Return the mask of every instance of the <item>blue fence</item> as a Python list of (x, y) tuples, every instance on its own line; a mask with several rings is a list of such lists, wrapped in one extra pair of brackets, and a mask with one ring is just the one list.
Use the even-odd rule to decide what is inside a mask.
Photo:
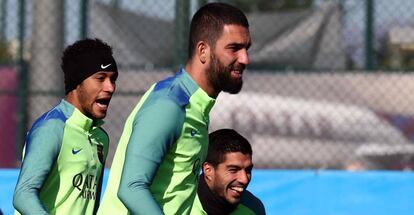
[[(272, 215), (276, 214), (283, 215), (293, 214), (298, 215), (327, 215), (332, 214), (339, 215), (343, 214), (362, 215), (370, 214), (383, 215), (410, 215), (414, 214), (414, 173), (410, 172), (374, 171), (362, 172), (294, 170), (283, 171), (269, 170), (254, 170), (253, 175), (253, 180), (249, 186), (249, 190), (259, 197), (265, 205), (267, 214)], [(18, 170), (10, 169), (0, 169), (0, 207), (5, 215), (13, 214), (12, 201), (12, 195), (18, 174)], [(106, 186), (107, 177), (105, 177), (104, 186)], [(107, 176), (108, 172), (104, 174)]]

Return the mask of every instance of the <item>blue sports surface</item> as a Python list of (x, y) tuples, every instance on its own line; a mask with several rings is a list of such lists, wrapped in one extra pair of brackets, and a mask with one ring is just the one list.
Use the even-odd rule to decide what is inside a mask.
[[(340, 215), (344, 214), (361, 215), (371, 214), (382, 215), (410, 215), (414, 214), (414, 172), (374, 171), (358, 172), (336, 171), (292, 170), (253, 170), (253, 177), (248, 189), (262, 200), (266, 208), (267, 214), (272, 215), (280, 214), (285, 215), (295, 214), (296, 215)], [(14, 169), (0, 169), (0, 208), (5, 215), (13, 215), (12, 199), (13, 191), (18, 175), (18, 170)], [(106, 186), (108, 171), (105, 171), (104, 188)]]

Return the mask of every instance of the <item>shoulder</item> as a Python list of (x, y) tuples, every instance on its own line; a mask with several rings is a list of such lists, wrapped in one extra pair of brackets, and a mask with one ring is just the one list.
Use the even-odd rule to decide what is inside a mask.
[(188, 104), (192, 93), (183, 79), (183, 76), (178, 74), (172, 77), (167, 78), (156, 83), (153, 90), (152, 94), (154, 98), (163, 98), (172, 101), (178, 105), (180, 106), (184, 106)]
[(38, 126), (51, 126), (58, 125), (63, 126), (65, 123), (68, 117), (66, 116), (64, 112), (61, 108), (60, 105), (58, 106), (56, 106), (43, 114), (38, 118), (36, 120), (33, 124), (32, 127), (32, 129), (37, 127)]
[(136, 115), (136, 120), (140, 118), (145, 118), (145, 117), (150, 115), (154, 120), (157, 119), (163, 119), (164, 123), (167, 120), (173, 120), (178, 118), (178, 119), (183, 117), (185, 113), (185, 105), (183, 105), (179, 103), (175, 100), (169, 97), (165, 96), (159, 96), (156, 98), (151, 98), (147, 99), (143, 105), (139, 110)]
[(143, 98), (142, 103), (137, 110), (135, 114), (134, 120), (134, 124), (141, 122), (146, 122), (151, 121), (152, 123), (158, 120), (162, 120), (163, 124), (167, 122), (174, 126), (184, 123), (186, 108), (190, 101), (191, 91), (187, 88), (185, 83), (181, 80), (180, 76), (174, 76), (157, 82)]
[(253, 194), (250, 191), (246, 190), (243, 194), (241, 201), (241, 204), (253, 211), (256, 213), (254, 214), (260, 215), (265, 214), (265, 209), (264, 205), (260, 199), (258, 198)]
[(65, 124), (67, 118), (65, 116), (58, 108), (54, 108), (49, 111), (45, 113), (34, 122), (26, 137), (25, 154), (26, 154), (33, 149), (39, 148), (40, 149), (47, 147), (54, 148), (50, 146), (56, 146), (57, 151), (60, 147), (62, 142)]
[(185, 116), (185, 110), (186, 106), (189, 102), (189, 96), (184, 92), (177, 92), (180, 87), (174, 85), (170, 85), (162, 87), (162, 86), (157, 89), (157, 86), (155, 86), (138, 111), (135, 117), (135, 122), (139, 122), (141, 120), (152, 120), (150, 121), (158, 120), (162, 120), (163, 123), (169, 122), (172, 123), (178, 122), (182, 122)]
[(67, 118), (61, 110), (57, 108), (53, 108), (38, 118), (33, 124), (29, 132), (29, 135), (34, 132), (39, 131), (44, 132), (47, 134), (55, 134), (63, 131)]

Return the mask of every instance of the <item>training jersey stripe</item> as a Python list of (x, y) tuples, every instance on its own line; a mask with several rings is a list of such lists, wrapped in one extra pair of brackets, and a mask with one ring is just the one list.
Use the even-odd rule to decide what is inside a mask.
[[(185, 72), (184, 74), (182, 70), (180, 70), (176, 75), (168, 78), (157, 83), (156, 84), (152, 93), (152, 94), (159, 95), (166, 95), (174, 101), (181, 106), (183, 106), (188, 105), (191, 94), (193, 94), (195, 90), (191, 88), (192, 92), (188, 92), (185, 87), (180, 85), (179, 81), (184, 78)], [(152, 97), (151, 94), (150, 97)]]
[(39, 118), (37, 119), (28, 133), (26, 140), (25, 153), (26, 154), (29, 150), (31, 142), (32, 132), (44, 122), (48, 120), (57, 119), (57, 120), (61, 120), (62, 122), (66, 122), (67, 118), (63, 112), (55, 107), (49, 111), (45, 113)]

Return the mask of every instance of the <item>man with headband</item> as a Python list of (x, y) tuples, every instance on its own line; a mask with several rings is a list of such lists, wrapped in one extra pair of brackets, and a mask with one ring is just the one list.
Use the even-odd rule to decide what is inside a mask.
[(17, 211), (23, 214), (95, 214), (98, 206), (102, 183), (103, 171), (108, 149), (109, 139), (105, 131), (101, 128), (102, 120), (106, 115), (110, 100), (115, 90), (115, 82), (118, 75), (117, 66), (112, 54), (112, 47), (98, 39), (85, 39), (76, 42), (64, 49), (61, 66), (64, 73), (65, 85), (65, 98), (56, 106), (45, 113), (35, 121), (27, 135), (23, 157), (24, 157), (19, 177), (14, 194), (13, 204)]

